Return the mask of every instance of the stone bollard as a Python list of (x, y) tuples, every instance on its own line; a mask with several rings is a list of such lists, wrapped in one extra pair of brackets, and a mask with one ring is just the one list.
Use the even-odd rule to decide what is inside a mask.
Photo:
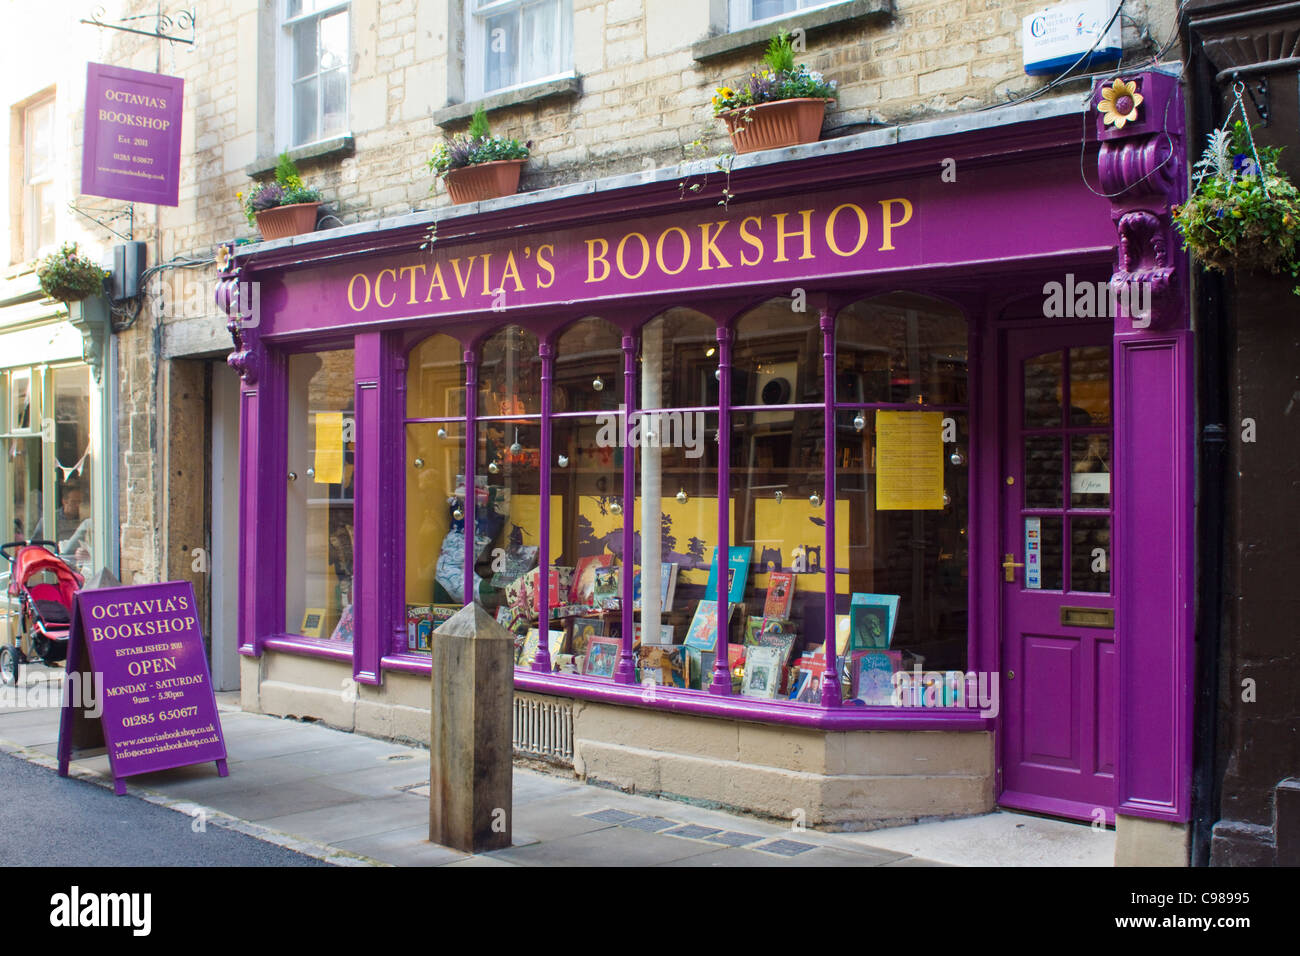
[(430, 841), (467, 852), (479, 852), (511, 847), (513, 678), (514, 634), (502, 627), (477, 603), (469, 604), (435, 630), (432, 637), (432, 686), (430, 756)]

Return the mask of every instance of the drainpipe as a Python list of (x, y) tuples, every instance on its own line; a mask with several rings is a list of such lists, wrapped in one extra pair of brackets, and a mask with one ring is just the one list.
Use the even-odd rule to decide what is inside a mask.
[[(1219, 817), (1222, 768), (1218, 750), (1219, 660), (1223, 642), (1225, 515), (1226, 506), (1225, 473), (1227, 463), (1228, 355), (1229, 341), (1223, 278), (1216, 273), (1202, 271), (1195, 293), (1197, 339), (1199, 343), (1200, 488), (1196, 545), (1200, 595), (1196, 618), (1195, 748), (1192, 793), (1191, 866), (1209, 866), (1212, 828)], [(1213, 70), (1195, 34), (1189, 31), (1192, 114), (1189, 118), (1191, 152), (1199, 150), (1209, 132), (1217, 126), (1219, 92), (1215, 84)]]

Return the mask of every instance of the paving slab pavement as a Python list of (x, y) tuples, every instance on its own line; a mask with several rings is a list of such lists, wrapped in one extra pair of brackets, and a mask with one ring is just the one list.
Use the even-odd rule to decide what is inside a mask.
[[(429, 758), (427, 750), (369, 738), (312, 723), (241, 712), (237, 694), (217, 695), (229, 757), (230, 777), (218, 777), (211, 763), (127, 778), (129, 795), (190, 814), (203, 811), (211, 822), (337, 865), (404, 866), (540, 866), (587, 865), (718, 866), (1111, 865), (1115, 834), (1063, 822), (1006, 813), (862, 833), (837, 833), (792, 829), (791, 824), (733, 814), (673, 800), (636, 795), (515, 766), (511, 848), (472, 856), (427, 841)], [(35, 763), (53, 767), (59, 715), (57, 707), (6, 707), (0, 699), (0, 749)], [(71, 771), (80, 779), (111, 787), (105, 755), (76, 758)]]

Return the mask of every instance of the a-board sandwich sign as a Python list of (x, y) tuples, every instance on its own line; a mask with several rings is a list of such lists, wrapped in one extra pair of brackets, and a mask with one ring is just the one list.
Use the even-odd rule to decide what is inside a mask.
[(178, 205), (181, 139), (183, 79), (175, 77), (88, 62), (81, 192), (88, 195), (173, 207)]
[[(220, 776), (227, 776), (226, 753), (192, 585), (185, 581), (81, 590), (75, 597), (69, 641), (66, 673), (88, 672), (102, 682), (99, 724), (118, 795), (125, 793), (125, 777), (214, 760)], [(76, 701), (66, 698), (60, 724), (59, 774), (66, 777), (74, 745), (83, 746), (95, 737), (84, 725), (95, 719), (79, 711)]]

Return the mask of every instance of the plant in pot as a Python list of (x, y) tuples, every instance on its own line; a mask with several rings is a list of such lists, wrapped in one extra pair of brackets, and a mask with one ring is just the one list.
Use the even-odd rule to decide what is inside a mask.
[(527, 161), (531, 144), (492, 134), (485, 112), (480, 107), (475, 113), (467, 132), (452, 137), (435, 148), (427, 164), (429, 169), (444, 180), (453, 203), (461, 204), (510, 195), (517, 192), (522, 165)]
[(819, 138), (827, 104), (836, 99), (836, 83), (825, 79), (820, 73), (794, 63), (794, 51), (790, 36), (783, 32), (771, 39), (763, 59), (764, 68), (753, 72), (735, 88), (726, 86), (716, 89), (712, 101), (714, 113), (726, 123), (736, 154), (813, 142)]
[[(1277, 166), (1281, 147), (1256, 147), (1248, 125), (1239, 120), (1230, 129), (1217, 129), (1209, 135), (1209, 144), (1194, 170), (1198, 180), (1187, 202), (1176, 208), (1174, 217), (1186, 248), (1204, 267), (1222, 272), (1240, 270), (1282, 273), (1300, 281), (1300, 191)], [(1300, 283), (1292, 291), (1300, 296)]]
[(242, 203), (248, 223), (256, 226), (264, 239), (271, 240), (313, 232), (316, 226), (318, 208), (323, 201), (319, 190), (305, 185), (293, 161), (285, 153), (280, 156), (273, 181), (254, 187), (245, 198), (243, 191), (237, 194)]
[(64, 243), (59, 250), (42, 260), (37, 269), (37, 275), (40, 287), (47, 297), (65, 302), (70, 323), (87, 335), (87, 343), (93, 347), (86, 354), (88, 359), (102, 338), (110, 319), (108, 298), (104, 295), (106, 281), (110, 274), (94, 261), (78, 253), (77, 242)]

